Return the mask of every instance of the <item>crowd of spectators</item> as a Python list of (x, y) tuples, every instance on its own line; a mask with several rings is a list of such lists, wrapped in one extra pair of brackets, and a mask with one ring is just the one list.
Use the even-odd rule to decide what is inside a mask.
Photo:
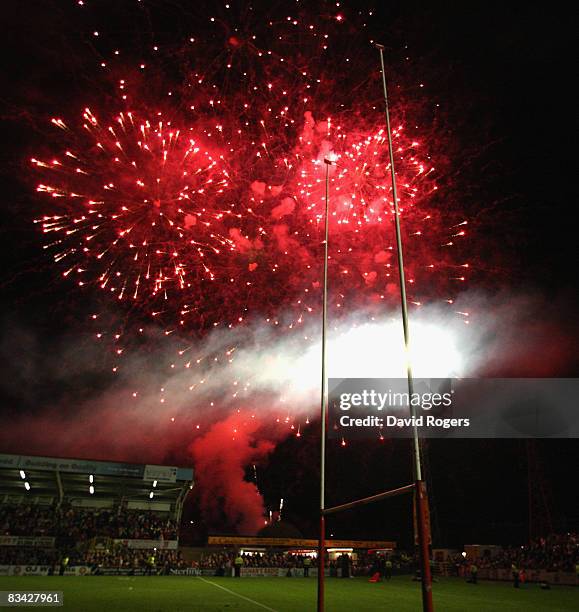
[(5, 546), (0, 546), (0, 565), (51, 565), (58, 562), (58, 551), (54, 549), (41, 549), (29, 547)]
[[(273, 553), (259, 553), (249, 554), (245, 553), (240, 555), (243, 561), (243, 567), (263, 567), (290, 568), (303, 567), (303, 562), (306, 556), (271, 552)], [(202, 555), (197, 566), (201, 569), (231, 569), (234, 565), (234, 561), (237, 555), (234, 551), (221, 551), (223, 552)], [(314, 558), (312, 565), (317, 564)]]
[[(579, 561), (579, 536), (574, 533), (554, 535), (534, 541), (525, 546), (503, 548), (496, 555), (477, 558), (476, 563), (478, 569), (493, 568), (510, 570), (514, 566), (519, 569), (575, 572)], [(362, 576), (371, 575), (382, 568), (386, 559), (390, 562), (393, 573), (413, 573), (419, 565), (416, 555), (399, 552), (390, 553), (386, 556), (374, 553), (358, 553), (350, 558), (350, 570), (352, 574)], [(297, 554), (268, 552), (264, 553), (242, 554), (243, 567), (303, 568), (305, 556)], [(200, 556), (198, 568), (228, 574), (234, 564), (236, 553), (232, 551), (223, 551)], [(472, 560), (459, 555), (452, 561), (457, 575), (469, 575)], [(343, 561), (338, 558), (328, 561), (326, 565), (331, 571), (342, 567)], [(317, 567), (317, 558), (313, 557), (311, 563), (311, 567)]]
[(90, 550), (83, 553), (72, 553), (70, 563), (76, 565), (82, 565), (90, 567), (92, 572), (98, 574), (102, 568), (146, 570), (152, 568), (154, 573), (168, 573), (174, 569), (184, 569), (189, 566), (183, 559), (180, 550), (166, 550), (134, 549), (121, 545), (109, 549), (99, 550)]
[[(17, 505), (1, 504), (0, 509), (0, 536), (35, 537), (55, 538), (53, 544), (44, 542), (36, 546), (28, 545), (10, 545), (0, 546), (0, 565), (39, 565), (59, 567), (63, 558), (68, 558), (68, 564), (88, 566), (96, 573), (103, 567), (121, 569), (127, 568), (160, 572), (183, 568), (184, 564), (179, 552), (171, 550), (154, 551), (129, 547), (119, 543), (115, 545), (110, 540), (174, 540), (178, 537), (175, 519), (148, 511), (125, 509), (90, 509), (73, 507), (67, 504), (46, 506), (38, 505)], [(100, 541), (100, 547), (93, 546)]]
[(27, 536), (50, 536), (65, 538), (71, 541), (87, 540), (97, 536), (124, 539), (162, 539), (169, 540), (177, 538), (177, 527), (175, 521), (149, 511), (122, 509), (94, 509), (78, 508), (63, 504), (59, 506), (9, 505), (2, 504), (0, 508), (0, 535)]
[(575, 572), (575, 567), (579, 562), (579, 536), (575, 532), (561, 535), (552, 535), (532, 541), (528, 545), (524, 546), (503, 548), (497, 555), (480, 559), (478, 563), (480, 568), (511, 569), (513, 566), (528, 570), (537, 570)]
[(40, 549), (29, 547), (0, 547), (0, 565), (50, 566), (52, 572), (58, 572), (65, 558), (67, 566), (87, 566), (92, 574), (97, 574), (104, 569), (149, 570), (153, 573), (170, 573), (171, 570), (184, 569), (189, 566), (183, 559), (181, 553), (176, 550), (169, 550), (157, 551), (149, 549), (135, 549), (122, 545), (118, 545), (105, 549), (93, 549), (84, 551), (80, 550)]
[[(242, 554), (243, 567), (268, 567), (288, 569), (304, 567), (305, 555), (279, 552), (267, 552), (263, 553)], [(232, 551), (223, 551), (221, 552), (202, 555), (198, 563), (198, 568), (206, 570), (213, 570), (217, 573), (229, 573), (234, 564), (236, 553)], [(379, 567), (383, 565), (384, 557), (373, 553), (359, 553), (350, 556), (350, 570), (353, 575), (371, 575)], [(395, 572), (411, 571), (415, 564), (415, 558), (401, 553), (387, 555)], [(331, 571), (341, 569), (343, 565), (343, 560), (339, 557), (327, 561), (326, 565)], [(312, 557), (311, 562), (311, 567), (318, 567), (317, 557)]]
[[(152, 554), (150, 550), (133, 548), (120, 544), (112, 545), (111, 539), (177, 540), (177, 525), (173, 519), (149, 511), (122, 509), (94, 509), (78, 508), (65, 504), (50, 506), (1, 504), (0, 509), (0, 536), (55, 537), (55, 549), (29, 546), (0, 546), (0, 565), (58, 565), (64, 554), (70, 556), (70, 564), (89, 566), (96, 572), (103, 567), (145, 569)], [(553, 535), (533, 541), (524, 546), (505, 547), (493, 555), (484, 556), (475, 560), (479, 569), (510, 569), (514, 567), (530, 570), (539, 570), (573, 572), (579, 563), (579, 537), (575, 532), (561, 535)], [(241, 554), (243, 567), (304, 568), (305, 555), (285, 552), (258, 552)], [(198, 569), (213, 570), (217, 573), (227, 573), (233, 568), (237, 553), (231, 549), (202, 555), (198, 563), (192, 565)], [(353, 575), (369, 575), (379, 566), (380, 560), (375, 553), (359, 553), (351, 557), (350, 568)], [(155, 571), (161, 572), (173, 569), (183, 569), (187, 566), (177, 551), (155, 550)], [(417, 565), (414, 556), (396, 552), (388, 556), (396, 573), (407, 572)], [(463, 575), (473, 562), (459, 554), (452, 562), (457, 575)], [(326, 562), (331, 571), (340, 567), (340, 560)], [(95, 548), (93, 538), (101, 539), (107, 543)], [(317, 567), (317, 557), (311, 559), (311, 567)]]
[(28, 505), (12, 505), (2, 504), (0, 507), (0, 535), (27, 536), (50, 536), (54, 535), (56, 523), (56, 508), (52, 506)]
[(396, 551), (387, 554), (365, 553), (359, 553), (353, 563), (353, 571), (355, 575), (369, 575), (382, 570), (386, 559), (392, 563), (392, 569), (394, 574), (407, 573), (411, 573), (416, 567), (417, 563), (417, 559), (416, 555), (409, 555), (403, 552)]

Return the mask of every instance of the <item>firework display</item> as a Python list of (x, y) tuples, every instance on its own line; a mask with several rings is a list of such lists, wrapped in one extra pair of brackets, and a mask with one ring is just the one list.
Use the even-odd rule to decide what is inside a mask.
[[(387, 146), (374, 91), (378, 74), (372, 67), (369, 39), (363, 21), (371, 19), (372, 11), (346, 18), (338, 3), (321, 16), (301, 11), (282, 20), (253, 22), (251, 12), (236, 18), (230, 5), (220, 8), (224, 15), (204, 17), (210, 29), (203, 38), (192, 37), (164, 49), (157, 44), (148, 49), (149, 59), (133, 66), (119, 59), (123, 52), (115, 49), (110, 60), (99, 62), (114, 90), (98, 111), (84, 110), (82, 123), (72, 118), (52, 118), (59, 149), (31, 161), (41, 175), (37, 190), (50, 198), (43, 216), (37, 220), (50, 240), (47, 246), (65, 276), (73, 276), (79, 285), (96, 287), (183, 336), (222, 325), (230, 327), (256, 317), (291, 327), (320, 309), (320, 268), (324, 157), (331, 154), (337, 161), (331, 172), (330, 307), (335, 314), (394, 299), (398, 286), (393, 267), (393, 212)], [(466, 220), (456, 218), (451, 206), (439, 206), (435, 147), (420, 137), (420, 128), (399, 122), (394, 131), (401, 209), (407, 241), (411, 300), (418, 306), (427, 298), (451, 300), (469, 264), (454, 259), (452, 248), (465, 231)], [(336, 96), (336, 75), (345, 70), (344, 79), (356, 84), (356, 94), (342, 91)], [(170, 60), (173, 73), (169, 85), (163, 71)], [(372, 78), (360, 75), (360, 69), (369, 70)], [(93, 34), (100, 41), (105, 34), (96, 30)], [(401, 108), (397, 115), (408, 115), (409, 109)]]
[[(164, 403), (168, 387), (178, 385), (197, 394), (197, 404), (222, 400), (202, 391), (215, 370), (233, 397), (250, 397), (252, 381), (264, 379), (264, 373), (233, 364), (240, 354), (246, 357), (261, 324), (288, 336), (304, 355), (316, 350), (320, 317), (325, 187), (325, 158), (334, 159), (330, 174), (329, 313), (342, 335), (352, 319), (372, 321), (397, 307), (399, 287), (395, 260), (394, 213), (388, 151), (380, 99), (380, 72), (372, 42), (372, 10), (349, 11), (338, 3), (324, 3), (314, 10), (295, 3), (282, 18), (278, 7), (270, 11), (234, 3), (215, 6), (213, 14), (190, 7), (179, 12), (188, 31), (180, 40), (151, 37), (124, 46), (112, 27), (90, 30), (97, 54), (93, 67), (102, 93), (81, 110), (51, 117), (53, 140), (31, 159), (42, 212), (35, 221), (46, 237), (45, 247), (62, 275), (93, 295), (98, 306), (91, 317), (91, 333), (110, 347), (118, 373), (131, 351), (154, 336), (169, 337), (172, 356), (165, 365), (172, 382), (161, 386), (157, 397)], [(462, 325), (470, 316), (453, 305), (470, 271), (462, 244), (469, 223), (437, 184), (448, 162), (443, 140), (432, 126), (435, 105), (419, 94), (422, 86), (399, 76), (394, 108), (394, 152), (406, 253), (409, 301), (415, 308), (443, 306)], [(133, 7), (136, 29), (147, 14), (147, 4)], [(99, 19), (97, 8), (78, 3), (78, 9)], [(293, 416), (280, 409), (280, 419), (293, 425)]]
[[(8, 527), (0, 552), (0, 572), (14, 586), (22, 574), (48, 575), (98, 574), (103, 584), (78, 595), (87, 610), (111, 599), (105, 582), (129, 576), (127, 606), (139, 605), (138, 582), (185, 581), (190, 591), (176, 589), (165, 607), (210, 606), (211, 595), (278, 609), (308, 607), (318, 589), (318, 609), (324, 609), (324, 575), (317, 561), (328, 555), (328, 603), (346, 609), (370, 609), (390, 588), (375, 574), (393, 562), (395, 583), (407, 580), (406, 607), (444, 605), (443, 591), (457, 584), (454, 606), (463, 610), (489, 584), (475, 583), (501, 571), (495, 552), (534, 550), (538, 541), (569, 543), (578, 532), (567, 474), (577, 455), (572, 406), (577, 393), (572, 198), (568, 95), (573, 19), (543, 6), (501, 7), (339, 0), (8, 0), (4, 9), (3, 163), (2, 396), (0, 522)], [(538, 607), (565, 607), (573, 596), (562, 576), (574, 581), (572, 549), (566, 558), (527, 568), (523, 552), (515, 561), (526, 586), (496, 595), (514, 608), (533, 590)], [(241, 550), (247, 576), (268, 575), (247, 591), (234, 577), (227, 595), (220, 589)], [(432, 548), (459, 552), (445, 560), (458, 576), (430, 580)], [(556, 574), (557, 589), (533, 587), (529, 570)], [(297, 574), (302, 595), (266, 586)], [(334, 564), (345, 578), (350, 549), (358, 580), (334, 580)], [(540, 78), (549, 82), (542, 97), (529, 94)], [(477, 555), (473, 540), (498, 544)], [(193, 550), (211, 550), (210, 559), (190, 559)]]
[[(96, 117), (86, 108), (83, 128), (89, 132), (91, 142), (86, 145), (86, 151), (93, 157), (89, 160), (67, 150), (63, 161), (56, 159), (47, 162), (31, 160), (36, 166), (52, 169), (56, 176), (56, 185), (39, 185), (37, 190), (53, 197), (66, 199), (69, 215), (42, 218), (43, 232), (79, 238), (69, 246), (66, 239), (56, 241), (64, 250), (55, 255), (55, 261), (78, 259), (63, 275), (76, 271), (81, 275), (83, 262), (96, 267), (96, 280), (101, 288), (109, 290), (121, 300), (127, 292), (136, 300), (141, 291), (153, 296), (161, 292), (167, 300), (169, 287), (176, 286), (182, 289), (189, 284), (188, 275), (197, 273), (194, 265), (189, 270), (178, 248), (182, 244), (199, 259), (199, 273), (211, 279), (215, 275), (204, 261), (207, 253), (219, 254), (222, 249), (232, 248), (232, 241), (218, 233), (214, 226), (225, 217), (241, 215), (226, 205), (229, 177), (226, 169), (220, 167), (221, 159), (215, 158), (191, 137), (182, 145), (180, 131), (165, 127), (161, 120), (155, 127), (147, 120), (140, 122), (130, 113), (116, 117), (117, 126), (101, 127)], [(54, 124), (69, 132), (63, 121), (54, 119)]]

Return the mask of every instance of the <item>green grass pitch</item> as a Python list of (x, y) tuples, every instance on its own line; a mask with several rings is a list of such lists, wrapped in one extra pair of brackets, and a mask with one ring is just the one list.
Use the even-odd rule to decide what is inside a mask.
[[(0, 577), (0, 590), (58, 590), (64, 593), (64, 610), (83, 612), (188, 612), (247, 611), (308, 612), (316, 609), (316, 578), (251, 578), (145, 577), (72, 577)], [(442, 579), (433, 586), (436, 612), (567, 612), (579, 610), (579, 587), (554, 587), (549, 591), (542, 591), (536, 584), (528, 584), (518, 590), (507, 583), (481, 582), (477, 585), (466, 584), (463, 579)], [(331, 612), (386, 611), (400, 612), (421, 611), (420, 585), (407, 577), (397, 577), (387, 583), (371, 584), (365, 579), (328, 579), (326, 590), (326, 611)]]

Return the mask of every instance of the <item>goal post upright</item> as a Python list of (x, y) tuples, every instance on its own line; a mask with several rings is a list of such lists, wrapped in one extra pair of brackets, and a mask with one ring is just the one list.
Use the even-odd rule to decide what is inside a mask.
[[(400, 285), (400, 293), (404, 340), (406, 351), (408, 390), (410, 399), (414, 391), (412, 367), (410, 353), (410, 340), (404, 264), (395, 171), (394, 154), (390, 121), (384, 58), (384, 46), (376, 43), (375, 47), (379, 50), (381, 68), (388, 144), (392, 190), (397, 251)], [(413, 418), (412, 436), (413, 448), (413, 469), (415, 482), (416, 518), (421, 566), (421, 577), (423, 608), (423, 612), (433, 612), (432, 585), (429, 557), (429, 534), (426, 520), (427, 508), (427, 501), (422, 469), (421, 451), (417, 425)], [(411, 417), (416, 416), (416, 409), (409, 400)]]
[[(434, 612), (432, 593), (432, 579), (429, 558), (430, 535), (426, 517), (428, 505), (425, 481), (422, 470), (421, 449), (416, 420), (413, 418), (412, 437), (412, 449), (414, 482), (403, 487), (330, 508), (325, 508), (325, 481), (326, 435), (328, 411), (327, 400), (326, 350), (327, 330), (328, 262), (329, 216), (329, 170), (332, 160), (328, 157), (323, 160), (326, 165), (325, 182), (325, 228), (323, 284), (322, 331), (322, 371), (320, 413), (321, 417), (319, 533), (318, 552), (317, 611), (324, 612), (325, 564), (325, 515), (407, 493), (414, 492), (417, 531), (421, 569), (421, 580), (423, 612)], [(400, 293), (404, 338), (407, 363), (406, 363), (409, 398), (414, 394), (414, 383), (410, 355), (410, 341), (405, 276), (393, 150), (383, 52), (384, 45), (374, 44), (380, 54), (391, 177), (394, 209), (397, 254), (400, 282)], [(410, 416), (416, 416), (416, 408), (409, 402)]]
[(325, 449), (327, 412), (327, 388), (326, 355), (328, 276), (328, 252), (329, 230), (329, 171), (332, 160), (328, 157), (324, 158), (325, 167), (325, 230), (324, 253), (323, 280), (322, 326), (321, 369), (321, 400), (320, 404), (321, 424), (320, 457), (320, 503), (318, 557), (318, 574), (317, 607), (318, 612), (323, 612), (324, 608), (325, 568), (325, 463), (326, 453)]

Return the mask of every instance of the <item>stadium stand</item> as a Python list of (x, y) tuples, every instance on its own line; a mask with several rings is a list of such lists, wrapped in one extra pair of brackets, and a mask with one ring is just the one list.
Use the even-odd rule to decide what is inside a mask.
[[(189, 468), (22, 456), (0, 454), (0, 575), (36, 574), (97, 575), (181, 574), (231, 575), (236, 557), (242, 556), (242, 576), (303, 576), (306, 558), (314, 576), (317, 572), (316, 541), (293, 537), (209, 536), (205, 545), (200, 547), (179, 546), (179, 528), (185, 499), (193, 486), (193, 470)], [(437, 573), (467, 577), (471, 563), (476, 562), (481, 579), (510, 580), (514, 565), (531, 581), (565, 584), (576, 584), (575, 566), (579, 563), (579, 536), (574, 533), (547, 536), (523, 546), (510, 547), (470, 545), (462, 552), (445, 549), (448, 553), (438, 565)], [(392, 562), (393, 573), (413, 573), (417, 563), (415, 555), (396, 550), (395, 542), (337, 540), (329, 539), (326, 571), (329, 575), (340, 576), (346, 554), (352, 575), (371, 575), (382, 569), (386, 558)]]
[(191, 468), (7, 455), (0, 454), (0, 574), (73, 572), (73, 568), (83, 568), (81, 573), (167, 573), (172, 569), (185, 566), (178, 548), (178, 528), (185, 498), (193, 486), (193, 472)]
[(571, 532), (561, 534), (554, 534), (534, 540), (525, 545), (517, 546), (482, 545), (466, 545), (464, 551), (439, 549), (434, 551), (439, 574), (449, 576), (468, 577), (471, 565), (476, 563), (479, 578), (493, 580), (511, 580), (513, 576), (513, 567), (527, 581), (554, 584), (579, 584), (579, 575), (576, 570), (579, 565), (579, 534)]
[(504, 547), (499, 550), (496, 555), (481, 558), (479, 565), (484, 569), (509, 569), (513, 565), (530, 570), (543, 570), (551, 572), (574, 572), (576, 566), (579, 562), (579, 536), (573, 532), (565, 534), (554, 534), (531, 542), (527, 545), (515, 547)]

